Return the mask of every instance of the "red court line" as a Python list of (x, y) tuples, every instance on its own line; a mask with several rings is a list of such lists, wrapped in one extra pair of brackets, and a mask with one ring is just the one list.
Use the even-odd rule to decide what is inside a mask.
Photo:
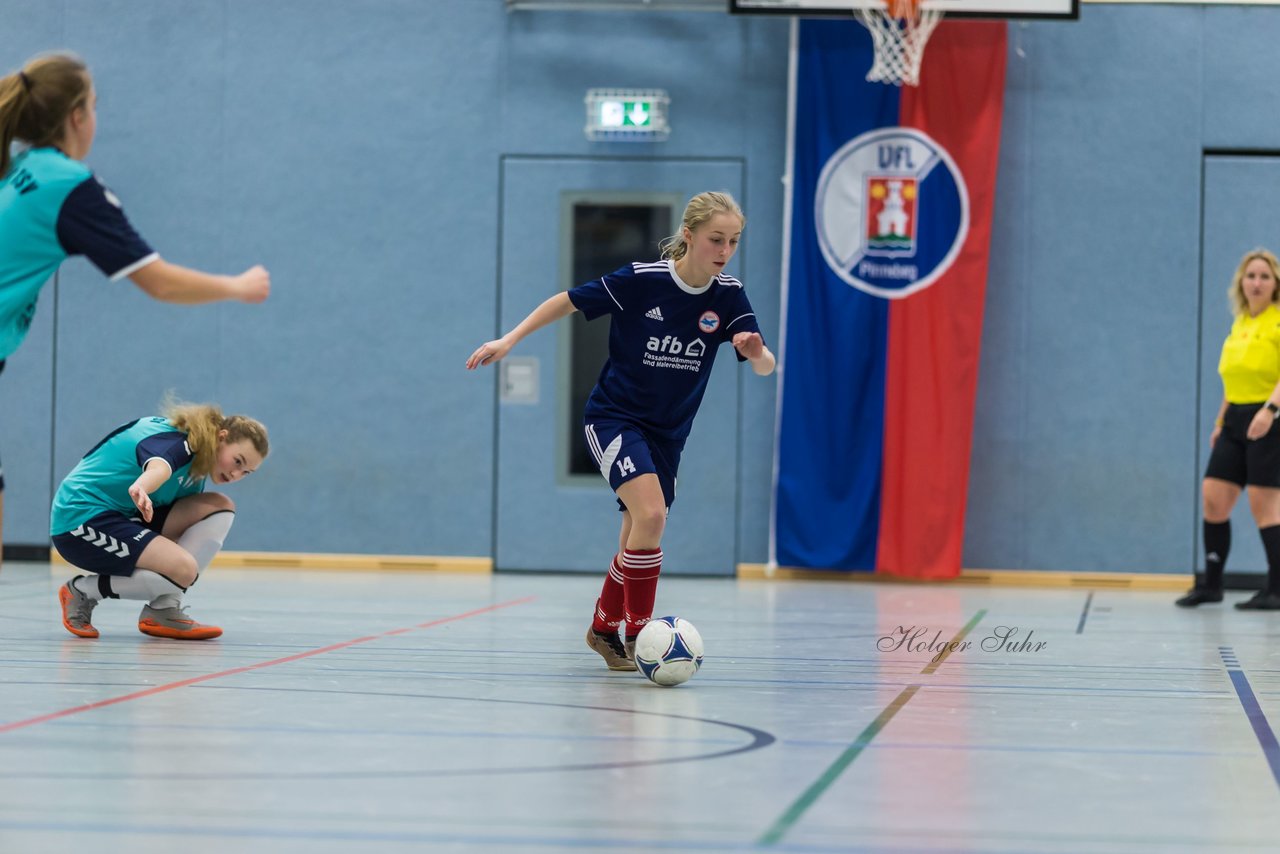
[(452, 622), (504, 608), (527, 603), (534, 600), (534, 595), (419, 624), (415, 626), (387, 631), (272, 660), (178, 681), (119, 696), (77, 706), (27, 719), (0, 725), (0, 733), (6, 732), (79, 713), (109, 706), (216, 679), (295, 661), (391, 636)]

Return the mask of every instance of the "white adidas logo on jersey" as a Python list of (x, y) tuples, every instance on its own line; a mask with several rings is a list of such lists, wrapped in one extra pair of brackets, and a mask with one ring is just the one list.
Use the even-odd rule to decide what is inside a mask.
[(659, 307), (655, 307), (646, 312), (645, 316), (648, 318), (655, 319), (661, 321), (664, 319)]

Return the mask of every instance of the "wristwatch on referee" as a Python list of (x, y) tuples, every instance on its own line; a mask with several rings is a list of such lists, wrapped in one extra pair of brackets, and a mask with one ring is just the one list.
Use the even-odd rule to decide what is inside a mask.
[(1280, 406), (1273, 402), (1267, 401), (1264, 406), (1264, 409), (1268, 410), (1272, 415), (1273, 417), (1280, 416)]

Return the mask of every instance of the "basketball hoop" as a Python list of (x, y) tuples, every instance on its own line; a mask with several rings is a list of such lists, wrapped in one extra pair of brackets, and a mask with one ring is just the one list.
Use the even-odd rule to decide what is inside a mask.
[(923, 53), (928, 40), (944, 13), (938, 8), (922, 8), (922, 0), (878, 0), (865, 8), (855, 9), (854, 14), (871, 33), (874, 46), (874, 62), (866, 77), (868, 81), (897, 85), (918, 85)]

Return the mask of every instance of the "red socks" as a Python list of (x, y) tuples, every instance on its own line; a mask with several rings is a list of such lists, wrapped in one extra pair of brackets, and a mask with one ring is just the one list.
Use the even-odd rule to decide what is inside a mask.
[(616, 632), (624, 617), (625, 592), (623, 571), (620, 565), (620, 556), (616, 555), (611, 562), (597, 605), (592, 627), (597, 632)]
[(629, 638), (635, 637), (652, 616), (663, 554), (659, 548), (646, 550), (625, 550), (622, 559), (625, 593), (625, 635)]
[(597, 632), (616, 632), (619, 625), (626, 621), (625, 635), (633, 638), (652, 616), (663, 553), (660, 548), (645, 550), (625, 550), (612, 561), (597, 604), (592, 627)]

